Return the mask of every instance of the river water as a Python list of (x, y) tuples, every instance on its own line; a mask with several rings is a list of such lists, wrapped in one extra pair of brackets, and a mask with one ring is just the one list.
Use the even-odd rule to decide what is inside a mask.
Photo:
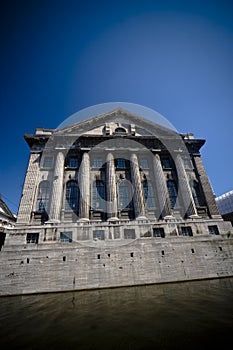
[(231, 348), (233, 341), (233, 278), (220, 279), (124, 288), (36, 295), (7, 297), (0, 297), (0, 343), (1, 349), (65, 349), (93, 350), (118, 349), (122, 350), (129, 349), (137, 350), (164, 349), (209, 349), (214, 346), (223, 349)]

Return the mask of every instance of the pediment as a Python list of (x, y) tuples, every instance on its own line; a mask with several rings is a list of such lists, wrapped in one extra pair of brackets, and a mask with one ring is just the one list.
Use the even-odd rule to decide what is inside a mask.
[(137, 115), (129, 111), (122, 108), (117, 108), (107, 112), (97, 115), (91, 117), (87, 119), (62, 128), (55, 131), (55, 134), (60, 135), (80, 136), (81, 135), (117, 135), (122, 134), (140, 136), (152, 136), (161, 137), (178, 136), (178, 133), (175, 131), (153, 122), (147, 119), (142, 116)]

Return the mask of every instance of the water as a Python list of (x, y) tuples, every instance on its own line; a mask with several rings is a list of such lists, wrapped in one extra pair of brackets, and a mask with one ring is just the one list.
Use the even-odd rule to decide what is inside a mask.
[(164, 349), (206, 349), (215, 346), (223, 348), (231, 347), (233, 339), (233, 278), (221, 279), (126, 288), (103, 290), (10, 297), (0, 297), (0, 343), (1, 349), (65, 349), (93, 350), (118, 349), (122, 350), (129, 349), (137, 350)]

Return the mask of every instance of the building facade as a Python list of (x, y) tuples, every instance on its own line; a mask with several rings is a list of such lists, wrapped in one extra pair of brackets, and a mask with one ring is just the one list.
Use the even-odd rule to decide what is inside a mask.
[(218, 209), (224, 220), (229, 221), (233, 224), (233, 190), (230, 191), (225, 193), (217, 197), (216, 196), (216, 201)]
[(15, 225), (16, 221), (16, 217), (11, 211), (3, 200), (1, 194), (0, 195), (0, 251), (5, 241), (6, 231), (9, 229), (13, 228)]
[[(30, 155), (15, 229), (7, 235), (3, 251), (10, 253), (13, 246), (18, 250), (17, 273), (8, 269), (5, 275), (13, 277), (9, 293), (27, 293), (45, 291), (97, 288), (152, 283), (201, 278), (207, 278), (233, 274), (232, 269), (222, 264), (222, 255), (213, 263), (213, 252), (220, 243), (225, 245), (231, 260), (232, 256), (231, 224), (223, 220), (218, 210), (213, 192), (201, 158), (200, 150), (206, 141), (194, 138), (193, 134), (181, 134), (152, 122), (123, 109), (119, 108), (60, 129), (36, 129), (35, 134), (26, 134), (25, 139), (30, 148)], [(18, 286), (18, 277), (23, 267), (31, 273), (28, 284)], [(4, 294), (9, 286), (6, 278), (6, 285), (1, 293)], [(195, 255), (197, 245), (199, 258)], [(156, 267), (153, 259), (158, 259)]]

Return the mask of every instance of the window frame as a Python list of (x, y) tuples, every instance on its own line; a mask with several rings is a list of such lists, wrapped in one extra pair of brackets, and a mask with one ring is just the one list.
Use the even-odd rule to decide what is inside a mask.
[[(65, 193), (65, 199), (64, 210), (67, 211), (72, 211), (77, 212), (78, 208), (79, 196), (78, 190), (78, 186), (77, 181), (73, 180), (69, 180), (66, 184)], [(70, 196), (68, 199), (68, 190), (70, 190)], [(74, 184), (70, 187), (67, 186), (71, 184)]]

